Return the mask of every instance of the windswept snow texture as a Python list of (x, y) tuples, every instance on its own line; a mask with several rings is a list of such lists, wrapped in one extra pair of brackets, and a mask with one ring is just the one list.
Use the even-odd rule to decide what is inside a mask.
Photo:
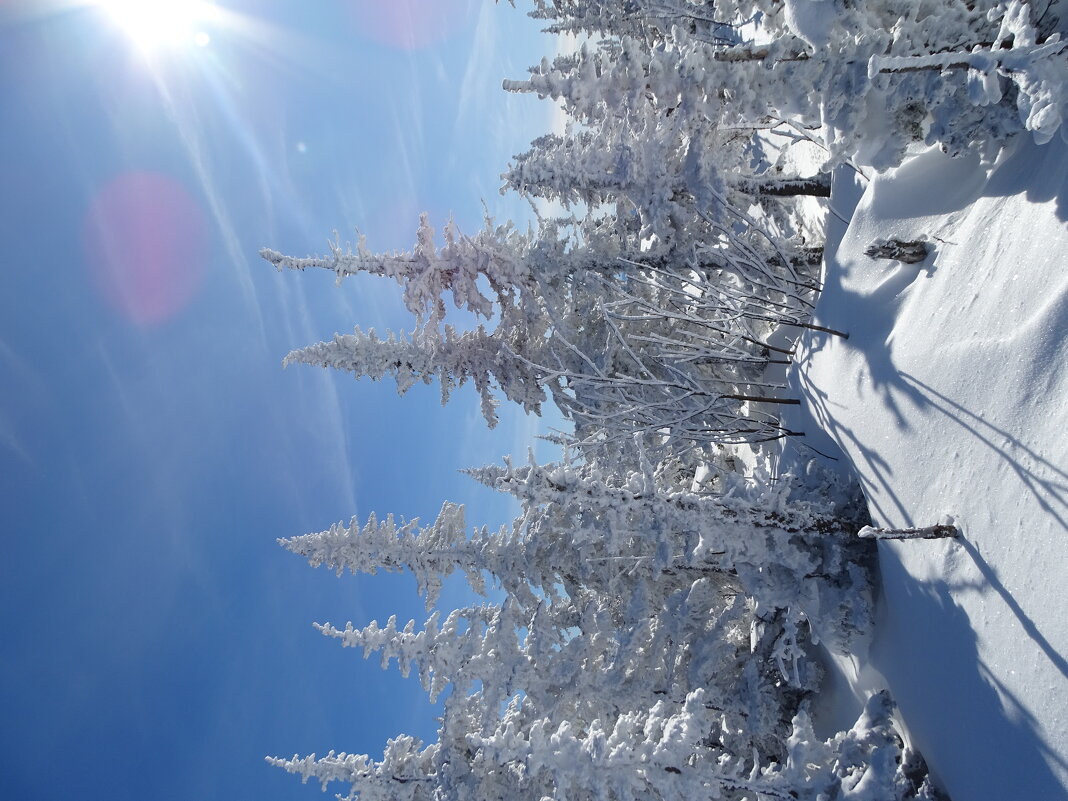
[[(911, 737), (954, 800), (1068, 799), (1068, 412), (1068, 148), (1061, 142), (1039, 147), (1022, 137), (991, 167), (929, 151), (870, 181), (836, 250), (828, 249), (826, 287), (817, 310), (820, 324), (849, 332), (849, 340), (819, 335), (806, 337), (798, 378), (814, 416), (842, 447), (859, 473), (877, 526), (929, 526), (951, 515), (963, 531), (962, 539), (879, 544), (883, 593), (871, 652), (850, 669), (856, 689), (875, 688), (886, 678)], [(928, 239), (931, 253), (917, 265), (865, 256), (873, 241)]]

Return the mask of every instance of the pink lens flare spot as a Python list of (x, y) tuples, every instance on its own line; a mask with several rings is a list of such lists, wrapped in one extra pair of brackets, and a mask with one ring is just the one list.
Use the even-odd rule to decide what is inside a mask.
[(208, 223), (199, 205), (179, 182), (162, 174), (147, 172), (129, 172), (116, 177), (102, 187), (93, 198), (83, 224), (83, 242), (94, 285), (105, 300), (138, 326), (151, 327), (171, 319), (192, 300), (203, 282), (208, 251)]
[(378, 42), (404, 50), (417, 50), (443, 41), (458, 31), (473, 23), (475, 17), (471, 0), (350, 0), (349, 7), (359, 33)]

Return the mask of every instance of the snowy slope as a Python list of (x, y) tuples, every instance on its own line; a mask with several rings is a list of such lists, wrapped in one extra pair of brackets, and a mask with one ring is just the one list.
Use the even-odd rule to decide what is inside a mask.
[[(1068, 148), (1061, 140), (1040, 148), (1022, 137), (991, 169), (969, 159), (950, 160), (937, 151), (925, 152), (868, 184), (837, 249), (828, 252), (826, 286), (817, 311), (820, 324), (850, 332), (848, 341), (822, 335), (806, 336), (797, 378), (814, 417), (844, 450), (860, 475), (877, 526), (929, 525), (951, 515), (963, 531), (963, 539), (880, 544), (882, 591), (879, 621), (869, 655), (846, 668), (857, 691), (889, 684), (913, 740), (955, 800), (1068, 799), (1068, 385)], [(919, 265), (872, 259), (863, 253), (874, 240), (928, 238), (933, 252)], [(844, 193), (832, 205), (849, 205)]]

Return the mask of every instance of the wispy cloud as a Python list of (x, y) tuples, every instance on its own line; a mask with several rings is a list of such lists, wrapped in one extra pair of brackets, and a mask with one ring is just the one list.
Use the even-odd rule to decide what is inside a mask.
[[(352, 468), (355, 458), (348, 448), (348, 427), (343, 410), (344, 406), (338, 390), (337, 376), (334, 371), (316, 370), (301, 370), (300, 387), (306, 409), (305, 414), (319, 422), (315, 429), (319, 432), (319, 449), (323, 454), (324, 460), (330, 467), (331, 474), (335, 476), (346, 507), (345, 514), (358, 515), (357, 480)], [(313, 332), (315, 325), (309, 305), (301, 292), (301, 300), (293, 310), (298, 313), (302, 342), (311, 341), (318, 338)]]
[(12, 422), (0, 409), (0, 442), (5, 448), (13, 453), (22, 461), (28, 465), (32, 465), (32, 461), (17, 435)]
[[(474, 33), (474, 42), (469, 54), (464, 74), (460, 84), (460, 95), (457, 105), (452, 134), (453, 141), (461, 141), (476, 119), (486, 119), (486, 96), (481, 90), (485, 75), (495, 75), (500, 69), (498, 51), (499, 31), (495, 14), (497, 10), (492, 4), (482, 3)], [(449, 160), (449, 168), (454, 169), (460, 156), (457, 148), (453, 148)]]
[(33, 460), (18, 433), (13, 413), (9, 408), (5, 408), (13, 398), (18, 397), (24, 402), (39, 406), (47, 402), (47, 392), (43, 384), (30, 366), (4, 341), (0, 339), (0, 374), (5, 376), (5, 386), (9, 388), (4, 394), (4, 400), (0, 400), (0, 443), (28, 465), (33, 465)]

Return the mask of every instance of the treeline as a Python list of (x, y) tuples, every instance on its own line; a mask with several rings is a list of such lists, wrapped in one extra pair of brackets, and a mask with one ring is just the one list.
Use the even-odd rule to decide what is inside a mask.
[[(822, 241), (799, 214), (798, 197), (827, 198), (830, 171), (841, 164), (893, 167), (918, 143), (992, 157), (1009, 136), (1028, 130), (1041, 141), (1056, 133), (1065, 105), (1065, 57), (1051, 12), (1018, 2), (820, 2), (657, 0), (535, 0), (532, 13), (556, 34), (579, 34), (583, 43), (503, 87), (553, 98), (568, 114), (566, 130), (538, 138), (504, 172), (505, 189), (564, 208), (527, 232), (489, 219), (477, 233), (445, 225), (441, 243), (424, 215), (410, 251), (383, 253), (336, 244), (326, 257), (294, 258), (265, 249), (262, 256), (277, 267), (379, 275), (398, 282), (415, 323), (411, 332), (356, 331), (295, 351), (285, 359), (395, 380), (401, 394), (416, 382), (439, 382), (444, 403), (457, 385), (473, 383), (490, 427), (502, 398), (533, 414), (552, 402), (570, 424), (559, 463), (492, 466), (470, 471), (474, 478), (516, 498), (522, 513), (499, 532), (468, 526), (463, 508), (447, 503), (433, 524), (371, 518), (283, 542), (312, 563), (342, 572), (411, 571), (432, 609), (444, 577), (461, 572), (475, 593), (502, 600), (431, 615), (423, 625), (320, 626), (324, 634), (417, 673), (432, 698), (448, 690), (437, 743), (397, 737), (379, 760), (342, 753), (271, 761), (306, 778), (347, 783), (351, 798), (478, 801), (489, 799), (934, 799), (921, 759), (905, 751), (891, 721), (892, 703), (884, 693), (870, 699), (855, 727), (823, 741), (813, 733), (809, 710), (821, 679), (815, 644), (847, 654), (871, 629), (871, 541), (856, 537), (864, 517), (787, 475), (774, 482), (731, 470), (740, 449), (762, 456), (769, 443), (804, 436), (783, 423), (781, 409), (796, 402), (785, 381), (799, 331), (847, 337), (810, 322), (819, 289)], [(824, 155), (812, 170), (793, 172), (792, 150), (801, 141)], [(449, 303), (483, 318), (483, 325), (461, 332), (448, 323)], [(712, 482), (694, 483), (696, 471), (712, 471)]]

